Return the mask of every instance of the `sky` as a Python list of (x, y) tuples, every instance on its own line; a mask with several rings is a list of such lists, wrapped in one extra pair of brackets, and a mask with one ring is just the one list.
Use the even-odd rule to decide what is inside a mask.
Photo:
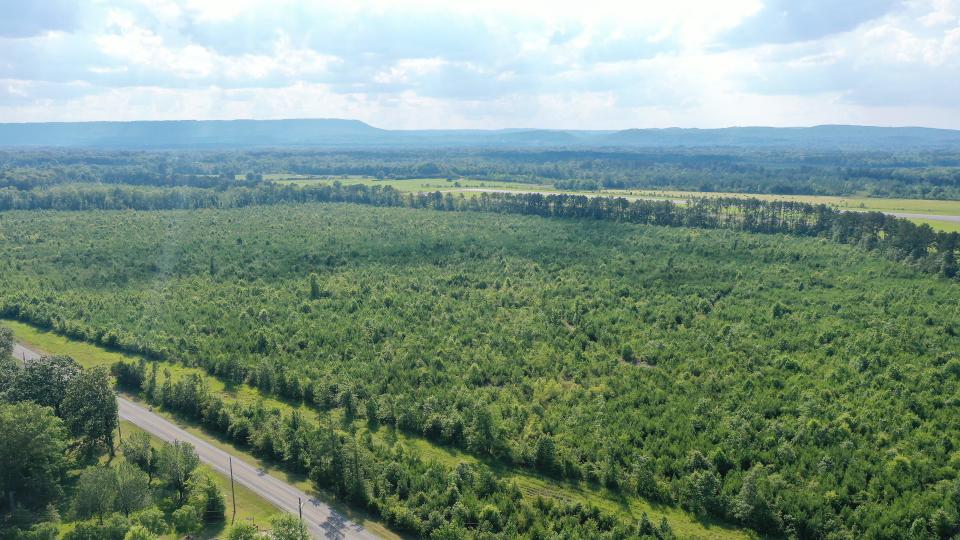
[(960, 129), (960, 0), (756, 0), (580, 1), (546, 0), (297, 2), (284, 0), (0, 0), (0, 122), (193, 119), (351, 118), (389, 129), (538, 127), (564, 129), (615, 129), (651, 127), (800, 126), (823, 124), (910, 125)]

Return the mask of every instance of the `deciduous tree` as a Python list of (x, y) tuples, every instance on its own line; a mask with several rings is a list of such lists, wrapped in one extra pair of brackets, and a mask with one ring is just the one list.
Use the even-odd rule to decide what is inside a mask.
[(190, 476), (199, 464), (199, 458), (194, 447), (189, 443), (181, 441), (174, 441), (163, 446), (159, 453), (158, 468), (158, 473), (160, 477), (168, 486), (176, 491), (178, 495), (178, 502), (182, 504), (184, 502)]
[(52, 409), (32, 403), (27, 402), (14, 404), (0, 404), (0, 491), (4, 495), (6, 507), (13, 510), (18, 504), (31, 508), (40, 508), (52, 501), (61, 493), (59, 483), (66, 467), (67, 432), (61, 420), (53, 415)]
[(86, 446), (91, 449), (99, 445), (105, 445), (112, 456), (114, 452), (114, 437), (118, 424), (118, 408), (115, 394), (111, 388), (108, 371), (104, 368), (94, 368), (85, 371), (73, 378), (67, 387), (61, 408), (64, 420), (73, 435), (81, 439)]

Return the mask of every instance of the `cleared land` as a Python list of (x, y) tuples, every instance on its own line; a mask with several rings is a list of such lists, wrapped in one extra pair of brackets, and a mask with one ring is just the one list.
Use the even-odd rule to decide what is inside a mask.
[(331, 184), (335, 182), (339, 182), (344, 185), (390, 186), (402, 192), (445, 191), (456, 191), (463, 188), (484, 188), (517, 191), (559, 191), (548, 184), (506, 182), (487, 180), (464, 179), (450, 180), (435, 178), (401, 179), (393, 180), (382, 180), (366, 177), (307, 177), (292, 175), (265, 175), (265, 178), (281, 184), (310, 185)]
[(947, 216), (960, 216), (960, 201), (890, 198), (821, 196), (811, 195), (781, 195), (709, 192), (642, 190), (610, 190), (603, 193), (611, 195), (628, 195), (655, 198), (671, 199), (701, 197), (747, 197), (770, 201), (790, 201), (814, 204), (823, 204), (837, 208), (852, 210), (911, 213)]

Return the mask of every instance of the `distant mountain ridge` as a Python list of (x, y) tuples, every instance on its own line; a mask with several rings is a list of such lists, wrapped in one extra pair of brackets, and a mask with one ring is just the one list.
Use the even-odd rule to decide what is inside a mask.
[(309, 147), (333, 149), (364, 148), (469, 148), (473, 147), (554, 148), (747, 147), (751, 148), (784, 147), (823, 149), (960, 149), (960, 130), (913, 127), (881, 127), (846, 125), (825, 125), (809, 127), (737, 127), (706, 129), (688, 128), (650, 128), (615, 131), (603, 130), (504, 129), (498, 130), (384, 130), (357, 120), (341, 119), (292, 119), (288, 120), (207, 120), (37, 123), (0, 123), (0, 147), (80, 147), (130, 149), (247, 148)]

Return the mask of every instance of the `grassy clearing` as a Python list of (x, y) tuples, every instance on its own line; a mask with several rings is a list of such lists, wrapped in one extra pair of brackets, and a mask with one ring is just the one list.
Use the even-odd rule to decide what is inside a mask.
[(602, 192), (607, 194), (669, 199), (685, 199), (697, 197), (708, 197), (712, 198), (725, 197), (741, 198), (746, 197), (769, 201), (790, 201), (817, 204), (825, 204), (833, 207), (854, 210), (865, 210), (890, 211), (933, 214), (934, 215), (960, 215), (960, 201), (943, 200), (877, 198), (862, 196), (843, 197), (839, 196), (793, 195), (783, 195), (716, 192), (701, 192), (658, 190), (610, 190)]
[[(790, 201), (827, 205), (835, 208), (854, 211), (900, 212), (926, 214), (933, 216), (960, 216), (960, 201), (913, 199), (890, 199), (886, 198), (797, 195), (779, 195), (719, 192), (702, 192), (634, 189), (629, 190), (575, 191), (560, 191), (548, 184), (506, 182), (463, 179), (455, 182), (439, 179), (378, 180), (367, 177), (332, 178), (274, 174), (264, 177), (280, 183), (303, 185), (315, 185), (337, 181), (347, 185), (357, 184), (370, 185), (389, 185), (403, 192), (445, 191), (463, 194), (467, 196), (477, 196), (477, 192), (469, 189), (489, 189), (519, 191), (531, 191), (599, 196), (672, 200), (700, 197), (719, 197), (752, 198), (768, 201)], [(916, 223), (926, 223), (935, 229), (951, 232), (960, 230), (960, 225), (932, 218), (926, 219), (916, 218), (910, 220)]]
[[(594, 505), (627, 519), (638, 520), (644, 511), (655, 524), (664, 516), (680, 538), (711, 538), (722, 539), (751, 538), (750, 532), (710, 520), (703, 520), (672, 506), (656, 504), (634, 497), (627, 497), (583, 483), (564, 482), (490, 461), (483, 461), (502, 478), (514, 481), (523, 493), (530, 498), (541, 497)], [(232, 454), (264, 470), (268, 473), (309, 493), (316, 493), (343, 514), (384, 538), (400, 538), (368, 514), (356, 511), (336, 502), (330, 494), (318, 493), (306, 477), (289, 473), (270, 463), (256, 457), (226, 440), (204, 431), (196, 424), (160, 410), (154, 410), (159, 414), (191, 433)], [(70, 340), (64, 337), (14, 320), (0, 319), (0, 324), (11, 328), (20, 342), (44, 352), (71, 355), (85, 367), (109, 365), (119, 360), (136, 361), (137, 357), (107, 350), (87, 343)], [(384, 427), (372, 431), (373, 437), (389, 443), (399, 442), (428, 460), (434, 460), (452, 467), (462, 462), (474, 463), (480, 461), (476, 457), (456, 449), (437, 445), (423, 438), (406, 435), (391, 428)], [(296, 405), (264, 396), (256, 389), (245, 385), (234, 385), (229, 388), (216, 378), (207, 376), (201, 370), (181, 366), (166, 362), (160, 362), (161, 369), (168, 368), (175, 379), (193, 372), (203, 374), (209, 382), (211, 389), (220, 392), (225, 399), (262, 400), (265, 404), (288, 412), (298, 408), (311, 418), (318, 419), (318, 412), (304, 405)], [(361, 432), (367, 428), (359, 420), (356, 425)], [(240, 514), (240, 495), (238, 491), (238, 517)], [(134, 396), (127, 396), (135, 401), (142, 402)]]
[(613, 195), (636, 196), (667, 199), (685, 199), (697, 197), (717, 197), (754, 198), (767, 201), (790, 201), (814, 204), (823, 204), (840, 209), (866, 211), (901, 212), (949, 216), (960, 215), (960, 201), (915, 199), (879, 198), (860, 196), (845, 197), (835, 196), (753, 194), (745, 193), (699, 192), (647, 190), (611, 190), (603, 193)]
[(464, 179), (449, 181), (445, 179), (435, 178), (406, 179), (396, 180), (379, 180), (368, 177), (324, 178), (297, 177), (293, 175), (288, 175), (281, 178), (269, 178), (274, 175), (265, 175), (265, 177), (282, 184), (307, 185), (316, 185), (331, 184), (337, 181), (344, 185), (390, 186), (402, 192), (443, 191), (454, 191), (465, 188), (479, 188), (517, 190), (555, 191), (553, 186), (545, 184), (533, 184), (484, 180)]
[(910, 221), (919, 224), (926, 224), (935, 230), (950, 232), (960, 232), (960, 223), (951, 222), (929, 219), (916, 219), (910, 219)]

